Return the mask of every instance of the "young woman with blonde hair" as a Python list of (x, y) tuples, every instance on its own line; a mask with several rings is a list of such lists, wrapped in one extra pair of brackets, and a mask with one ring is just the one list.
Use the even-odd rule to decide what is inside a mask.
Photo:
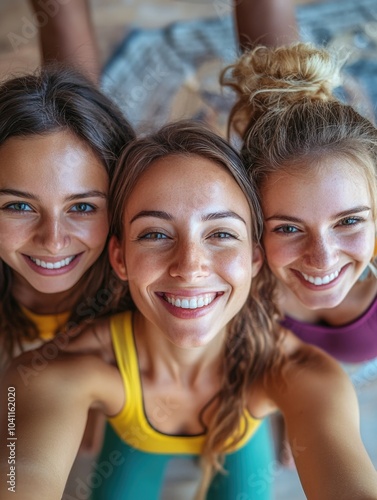
[[(264, 218), (263, 244), (267, 265), (277, 279), (277, 297), (282, 315), (282, 324), (303, 340), (323, 349), (343, 363), (360, 386), (361, 373), (371, 367), (377, 357), (377, 295), (376, 246), (377, 196), (377, 130), (374, 124), (336, 96), (333, 90), (341, 84), (343, 60), (321, 48), (302, 42), (274, 49), (261, 46), (247, 52), (223, 74), (223, 83), (236, 91), (236, 100), (228, 126), (242, 138), (242, 153), (250, 177), (258, 187)], [(374, 379), (369, 377), (365, 382), (372, 383)]]

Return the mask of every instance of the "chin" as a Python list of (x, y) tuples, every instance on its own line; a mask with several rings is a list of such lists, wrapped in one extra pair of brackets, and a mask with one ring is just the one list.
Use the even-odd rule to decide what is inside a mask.
[(336, 307), (341, 304), (344, 299), (343, 295), (342, 297), (332, 298), (327, 298), (312, 300), (301, 300), (299, 299), (302, 304), (307, 308), (311, 310), (327, 309), (331, 309)]
[(63, 293), (67, 292), (73, 288), (75, 284), (70, 284), (66, 286), (62, 285), (63, 286), (48, 286), (34, 287), (38, 292), (44, 294), (49, 295)]

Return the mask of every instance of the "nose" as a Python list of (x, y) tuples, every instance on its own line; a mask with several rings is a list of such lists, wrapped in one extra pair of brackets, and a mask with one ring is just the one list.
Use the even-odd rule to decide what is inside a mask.
[(203, 244), (198, 241), (180, 241), (176, 247), (174, 248), (173, 261), (170, 267), (170, 275), (173, 277), (177, 277), (183, 279), (184, 281), (191, 282), (202, 277), (208, 276), (209, 272), (209, 265), (208, 256)]
[(69, 232), (66, 226), (68, 224), (58, 216), (47, 216), (42, 218), (38, 228), (34, 239), (36, 244), (52, 254), (57, 254), (65, 248), (69, 246), (70, 240)]
[(324, 235), (320, 234), (310, 239), (307, 246), (306, 253), (307, 264), (319, 270), (327, 270), (333, 268), (337, 264), (339, 256), (338, 247), (335, 239), (329, 235)]

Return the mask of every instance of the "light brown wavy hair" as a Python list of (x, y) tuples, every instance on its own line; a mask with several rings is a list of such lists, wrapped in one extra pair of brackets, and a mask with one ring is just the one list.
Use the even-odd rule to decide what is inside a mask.
[(305, 43), (296, 43), (291, 45), (277, 48), (258, 47), (243, 54), (234, 64), (227, 67), (221, 75), (221, 83), (233, 89), (236, 94), (236, 101), (229, 118), (228, 133), (236, 132), (243, 140), (241, 152), (251, 178), (260, 191), (271, 174), (281, 170), (288, 171), (305, 168), (314, 169), (320, 167), (322, 158), (330, 156), (352, 162), (365, 177), (372, 197), (374, 218), (377, 223), (377, 130), (374, 124), (356, 111), (353, 107), (342, 102), (334, 95), (334, 90), (342, 81), (342, 68), (345, 61), (324, 49)]
[[(228, 325), (227, 341), (224, 346), (221, 389), (201, 412), (201, 417), (210, 404), (216, 401), (217, 408), (206, 430), (206, 439), (202, 455), (203, 477), (200, 489), (197, 495), (198, 500), (204, 498), (214, 473), (222, 469), (223, 455), (233, 447), (243, 437), (240, 433), (240, 422), (244, 417), (247, 399), (251, 385), (278, 364), (280, 353), (281, 332), (277, 320), (277, 311), (274, 304), (274, 283), (269, 272), (253, 279), (248, 299), (240, 311)], [(214, 162), (232, 176), (246, 196), (251, 210), (254, 241), (258, 244), (262, 227), (262, 217), (257, 197), (239, 155), (226, 141), (207, 129), (191, 122), (179, 122), (166, 126), (156, 133), (136, 141), (125, 150), (118, 164), (116, 173), (110, 187), (111, 212), (112, 216), (110, 232), (121, 241), (124, 236), (124, 215), (127, 202), (137, 182), (143, 174), (155, 161), (172, 156), (198, 157), (204, 158)]]
[[(61, 131), (70, 131), (97, 155), (111, 180), (117, 160), (122, 150), (135, 136), (132, 128), (115, 105), (87, 79), (75, 71), (57, 66), (51, 66), (28, 75), (8, 79), (0, 84), (0, 148), (10, 138), (15, 137), (19, 138), (50, 134)], [(109, 264), (106, 246), (96, 263), (85, 274), (76, 286), (80, 291), (80, 295), (68, 321), (68, 327), (74, 328), (81, 323), (90, 321), (99, 315), (110, 313), (117, 309), (121, 300), (121, 285), (114, 286), (115, 276)], [(22, 351), (22, 341), (38, 339), (39, 335), (36, 325), (26, 316), (12, 294), (12, 269), (0, 259), (0, 365), (6, 365), (17, 349)], [(96, 300), (99, 292), (109, 291), (110, 279), (113, 283), (109, 300), (95, 308), (90, 306), (88, 301), (92, 299)]]

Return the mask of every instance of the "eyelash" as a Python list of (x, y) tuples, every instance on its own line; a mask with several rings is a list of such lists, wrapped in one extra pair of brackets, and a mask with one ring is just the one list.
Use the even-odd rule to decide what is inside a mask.
[(168, 237), (166, 234), (156, 231), (151, 231), (149, 232), (141, 235), (136, 239), (140, 241), (144, 240), (155, 241), (159, 240), (168, 239)]
[[(360, 217), (350, 216), (349, 216), (339, 221), (339, 225), (344, 226), (352, 226), (364, 221), (364, 219)], [(350, 220), (354, 221), (350, 224), (345, 224), (346, 221), (350, 221)]]
[[(21, 213), (26, 212), (33, 212), (33, 210), (28, 203), (22, 202), (14, 202), (6, 205), (3, 209), (12, 212), (17, 212)], [(81, 214), (87, 214), (96, 211), (96, 207), (94, 205), (87, 203), (77, 203), (70, 208), (69, 212)], [(80, 210), (74, 209), (81, 206), (85, 206), (86, 210)], [(15, 208), (18, 207), (26, 207), (29, 209), (19, 208)], [(89, 208), (89, 210), (86, 209)]]
[[(166, 234), (156, 231), (153, 231), (143, 234), (137, 238), (140, 241), (147, 240), (151, 241), (164, 240), (170, 239)], [(224, 231), (218, 231), (214, 233), (212, 233), (209, 237), (209, 238), (220, 239), (237, 239), (239, 238), (235, 235), (231, 233)]]
[[(216, 232), (211, 234), (210, 237), (214, 237), (218, 239), (238, 239), (236, 235), (233, 234), (226, 231), (216, 231)], [(225, 236), (220, 236), (220, 235), (224, 235)]]
[[(273, 232), (285, 234), (285, 235), (296, 234), (300, 232), (299, 229), (294, 226), (287, 224), (285, 224), (273, 229)], [(365, 220), (361, 217), (352, 216), (348, 216), (337, 223), (338, 226), (342, 226), (347, 227), (356, 225), (359, 223), (364, 221)], [(294, 231), (287, 231), (288, 227), (294, 229)], [(347, 221), (354, 221), (350, 224), (346, 224)]]
[[(296, 227), (291, 225), (285, 224), (286, 225), (282, 225), (273, 229), (273, 232), (285, 234), (295, 234), (299, 232), (299, 231)], [(289, 228), (293, 228), (295, 230), (293, 231), (285, 231)]]
[[(71, 207), (70, 211), (82, 214), (85, 214), (93, 212), (97, 209), (96, 208), (94, 205), (87, 203), (82, 202), (76, 204)], [(72, 210), (76, 207), (80, 207), (78, 206), (83, 206), (88, 207), (91, 209), (89, 210), (83, 210), (85, 211), (77, 210)]]
[[(12, 212), (32, 212), (33, 210), (28, 203), (22, 202), (14, 202), (9, 204), (3, 207), (3, 210), (6, 210)], [(28, 210), (22, 209), (18, 209), (14, 207), (19, 206), (28, 207)]]

